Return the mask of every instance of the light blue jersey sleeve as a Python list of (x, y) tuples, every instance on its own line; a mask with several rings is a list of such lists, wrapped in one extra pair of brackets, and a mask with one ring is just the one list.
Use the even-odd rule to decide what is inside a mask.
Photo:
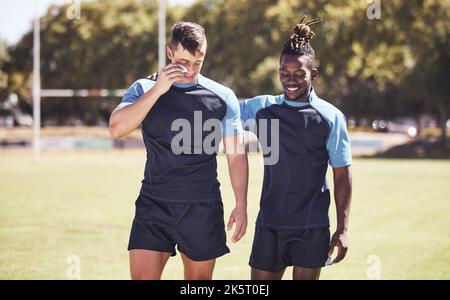
[(346, 126), (346, 121), (345, 116), (341, 113), (335, 115), (336, 116), (334, 121), (332, 125), (330, 134), (326, 144), (326, 147), (328, 151), (330, 160), (330, 165), (335, 168), (343, 167), (351, 165), (352, 161), (350, 144), (349, 137)]
[(127, 89), (127, 90), (123, 96), (121, 101), (119, 105), (118, 106), (119, 108), (132, 104), (138, 100), (142, 95), (154, 86), (155, 82), (155, 81), (147, 79), (140, 79), (136, 81)]
[(328, 122), (330, 128), (330, 132), (326, 144), (326, 148), (328, 152), (330, 165), (334, 168), (338, 168), (351, 165), (352, 161), (352, 157), (349, 136), (347, 131), (345, 115), (335, 107), (329, 103), (319, 98), (314, 94), (310, 104), (317, 109), (325, 118)]
[(232, 90), (220, 84), (201, 75), (198, 75), (198, 83), (207, 89), (214, 93), (226, 102), (227, 109), (225, 115), (221, 121), (222, 129), (222, 133), (223, 137), (239, 135), (239, 134), (243, 133), (239, 104), (237, 98)]
[(244, 100), (239, 103), (241, 116), (242, 121), (245, 122), (250, 119), (255, 119), (256, 115), (256, 112), (259, 108), (258, 109), (259, 105), (258, 97), (255, 97), (255, 98)]
[(254, 131), (256, 126), (255, 119), (256, 119), (256, 115), (258, 111), (271, 105), (277, 103), (281, 103), (282, 101), (281, 95), (277, 96), (269, 95), (261, 95), (253, 98), (242, 101), (239, 103), (242, 121), (244, 130), (249, 131)]
[(227, 106), (227, 110), (225, 115), (221, 122), (222, 122), (223, 136), (231, 136), (240, 134), (243, 132), (242, 125), (240, 119), (240, 112), (238, 100), (232, 91), (228, 97)]

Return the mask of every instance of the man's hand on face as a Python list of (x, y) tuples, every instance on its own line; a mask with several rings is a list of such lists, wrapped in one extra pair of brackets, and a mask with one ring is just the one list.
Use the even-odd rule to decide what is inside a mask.
[(175, 82), (180, 80), (188, 71), (185, 67), (178, 64), (169, 64), (161, 69), (158, 74), (152, 74), (149, 79), (156, 80), (155, 87), (161, 95), (167, 92), (170, 88)]

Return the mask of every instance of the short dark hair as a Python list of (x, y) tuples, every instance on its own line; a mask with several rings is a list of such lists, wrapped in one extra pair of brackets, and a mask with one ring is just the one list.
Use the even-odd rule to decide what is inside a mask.
[(172, 33), (171, 40), (169, 45), (172, 50), (175, 50), (179, 44), (193, 55), (200, 49), (206, 40), (205, 29), (200, 25), (196, 23), (190, 22), (176, 22), (172, 28)]
[(310, 40), (314, 37), (315, 33), (311, 30), (310, 26), (317, 24), (321, 22), (321, 20), (317, 18), (309, 22), (304, 24), (303, 21), (307, 18), (304, 15), (300, 22), (293, 28), (293, 32), (283, 46), (280, 58), (284, 55), (296, 55), (301, 56), (306, 55), (310, 57), (311, 59), (310, 67), (314, 67), (315, 63), (315, 52), (310, 44)]

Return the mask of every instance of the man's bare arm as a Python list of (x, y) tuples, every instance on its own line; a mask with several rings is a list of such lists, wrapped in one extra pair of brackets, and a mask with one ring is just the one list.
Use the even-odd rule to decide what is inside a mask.
[(232, 238), (232, 242), (237, 242), (243, 237), (246, 232), (247, 224), (247, 200), (248, 178), (248, 160), (243, 141), (243, 135), (241, 135), (226, 137), (223, 139), (225, 151), (228, 163), (230, 178), (236, 201), (236, 205), (229, 218), (227, 229), (231, 230), (234, 222), (236, 224), (235, 231)]
[(169, 90), (172, 84), (181, 78), (185, 69), (175, 64), (169, 64), (160, 71), (158, 78), (154, 86), (143, 95), (135, 102), (126, 106), (117, 108), (112, 112), (109, 123), (109, 132), (114, 139), (119, 138), (128, 134), (135, 130), (142, 122), (146, 116), (160, 97)]
[(333, 261), (333, 263), (337, 263), (345, 258), (349, 245), (347, 235), (351, 202), (352, 188), (352, 177), (351, 166), (347, 166), (340, 168), (333, 168), (334, 180), (334, 194), (336, 206), (337, 220), (337, 228), (331, 239), (329, 251), (329, 256), (331, 256), (335, 247), (338, 247), (338, 252), (337, 256)]

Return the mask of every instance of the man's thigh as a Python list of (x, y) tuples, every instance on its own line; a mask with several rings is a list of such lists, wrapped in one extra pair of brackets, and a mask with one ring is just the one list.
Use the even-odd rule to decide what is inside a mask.
[(213, 275), (216, 259), (213, 259), (201, 261), (195, 261), (191, 259), (182, 253), (181, 254), (182, 259), (184, 267), (184, 280), (211, 280)]
[(171, 254), (170, 252), (160, 252), (151, 250), (139, 249), (134, 249), (129, 251), (130, 265), (131, 278), (134, 280), (156, 280), (160, 279), (163, 270)]

